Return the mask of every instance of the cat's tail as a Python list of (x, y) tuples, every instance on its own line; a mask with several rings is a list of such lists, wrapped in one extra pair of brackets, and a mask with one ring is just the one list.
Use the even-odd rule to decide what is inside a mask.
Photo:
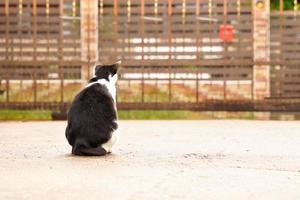
[(101, 146), (99, 146), (95, 148), (79, 147), (73, 147), (72, 150), (72, 154), (82, 156), (103, 156), (107, 154), (107, 151)]

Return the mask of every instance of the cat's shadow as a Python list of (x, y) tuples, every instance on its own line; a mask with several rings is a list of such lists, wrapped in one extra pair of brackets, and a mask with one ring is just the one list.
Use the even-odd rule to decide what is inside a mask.
[(61, 158), (62, 157), (66, 159), (79, 160), (86, 160), (103, 159), (107, 160), (110, 159), (115, 159), (119, 157), (119, 155), (112, 153), (107, 154), (103, 156), (80, 156), (74, 155), (70, 153), (65, 153), (67, 154), (63, 154), (59, 156)]

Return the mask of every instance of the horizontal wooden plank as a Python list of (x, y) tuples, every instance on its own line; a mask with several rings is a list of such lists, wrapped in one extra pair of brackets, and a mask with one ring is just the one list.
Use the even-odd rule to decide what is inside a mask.
[(73, 66), (80, 66), (88, 63), (83, 61), (79, 60), (77, 56), (76, 58), (78, 59), (71, 60), (52, 61), (38, 61), (32, 62), (32, 60), (26, 61), (27, 60), (21, 61), (18, 60), (14, 61), (6, 61), (8, 60), (2, 61), (0, 59), (0, 67), (9, 66), (39, 66), (52, 65), (56, 65)]

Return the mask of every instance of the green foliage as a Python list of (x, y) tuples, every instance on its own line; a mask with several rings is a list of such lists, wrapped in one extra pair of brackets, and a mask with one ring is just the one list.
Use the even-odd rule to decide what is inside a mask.
[[(284, 10), (293, 10), (294, 8), (294, 1), (292, 0), (283, 0), (283, 6)], [(280, 0), (271, 0), (271, 10), (279, 10), (280, 8)], [(299, 8), (299, 5), (298, 6)]]
[[(204, 112), (188, 111), (176, 110), (172, 111), (166, 110), (119, 110), (118, 112), (120, 120), (205, 120), (228, 119), (242, 119), (246, 120), (261, 119), (268, 120), (266, 119), (279, 120), (300, 120), (300, 113), (273, 113), (271, 116), (270, 113), (254, 112), (228, 112), (224, 111), (212, 112)], [(29, 110), (0, 110), (0, 121), (24, 121), (47, 120), (52, 120), (51, 111)]]
[[(240, 112), (242, 113), (237, 112), (233, 113), (223, 112), (203, 112), (185, 111), (177, 110), (173, 111), (163, 110), (118, 110), (119, 119), (124, 120), (190, 120), (213, 119), (253, 119), (253, 113), (249, 112)], [(45, 120), (52, 120), (51, 111), (27, 110), (0, 110), (0, 121), (24, 121)]]
[(176, 111), (158, 110), (132, 110), (130, 111), (122, 110), (120, 111), (119, 112), (119, 119), (124, 120), (201, 120), (222, 119), (255, 119), (254, 112), (204, 112), (186, 111), (174, 110)]
[(146, 111), (140, 110), (124, 111), (120, 110), (118, 114), (119, 114), (119, 119), (134, 120), (151, 120), (149, 119), (155, 120), (160, 119), (158, 120), (169, 119), (190, 119), (190, 116), (192, 112), (188, 111), (156, 111), (152, 110)]
[(22, 110), (0, 110), (0, 122), (1, 120), (5, 121), (12, 120), (21, 121), (25, 121), (42, 120), (51, 120), (51, 111), (40, 111)]

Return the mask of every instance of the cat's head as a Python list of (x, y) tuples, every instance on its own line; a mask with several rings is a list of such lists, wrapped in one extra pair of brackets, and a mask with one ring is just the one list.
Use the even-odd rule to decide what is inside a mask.
[(96, 64), (94, 71), (94, 78), (99, 79), (104, 79), (110, 82), (116, 83), (116, 82), (118, 78), (118, 74), (117, 74), (121, 64), (121, 61), (119, 61), (115, 63), (110, 65)]

